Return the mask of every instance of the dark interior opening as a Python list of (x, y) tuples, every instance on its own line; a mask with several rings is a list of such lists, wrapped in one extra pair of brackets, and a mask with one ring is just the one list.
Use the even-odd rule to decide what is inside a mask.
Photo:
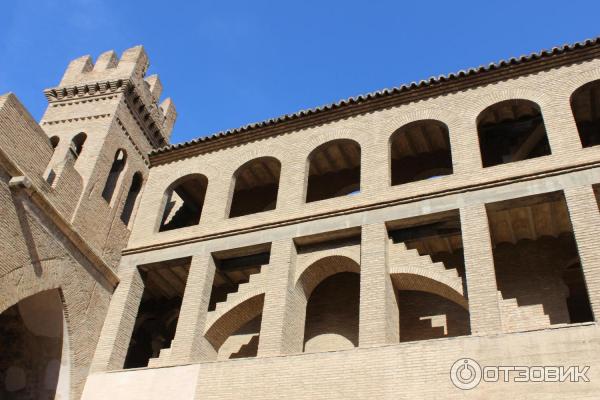
[(539, 157), (551, 154), (550, 148), (540, 108), (536, 103), (526, 100), (507, 100), (493, 105), (484, 110), (478, 117), (478, 130), (481, 154), (483, 166), (487, 167)]
[(280, 161), (271, 157), (264, 157), (248, 162), (238, 169), (234, 175), (235, 182), (230, 209), (229, 217), (236, 217), (275, 209), (276, 205), (279, 186), (280, 168)]
[(452, 174), (453, 168), (448, 129), (443, 122), (432, 120), (421, 120), (406, 125), (396, 131), (392, 136), (390, 140), (391, 164), (391, 174), (392, 186)]
[(143, 293), (124, 365), (124, 369), (146, 367), (150, 359), (158, 357), (161, 349), (169, 348), (175, 335), (180, 310), (189, 271), (191, 257), (143, 265), (138, 267), (144, 286)]
[(571, 97), (571, 107), (577, 126), (581, 142), (583, 147), (587, 147), (600, 145), (600, 79), (586, 84), (576, 90)]
[(307, 189), (306, 202), (312, 202), (342, 196), (354, 194), (360, 192), (360, 146), (355, 141), (346, 139), (341, 139), (328, 142), (320, 146), (312, 152), (309, 158), (309, 175), (307, 185)]
[(161, 220), (159, 232), (167, 231), (195, 225), (199, 223), (201, 216), (207, 188), (208, 180), (204, 175), (198, 174), (192, 174), (179, 179), (168, 188), (165, 194), (165, 206)]

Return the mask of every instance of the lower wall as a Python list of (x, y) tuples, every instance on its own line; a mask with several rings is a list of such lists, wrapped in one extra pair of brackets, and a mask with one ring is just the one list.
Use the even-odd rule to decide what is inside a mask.
[[(84, 390), (83, 400), (117, 399), (261, 399), (405, 399), (435, 398), (454, 399), (505, 399), (511, 396), (520, 399), (562, 399), (567, 396), (572, 399), (597, 399), (600, 392), (600, 327), (593, 324), (483, 337), (466, 336), (377, 347), (279, 357), (232, 360), (163, 368), (120, 371), (90, 375)], [(588, 372), (589, 382), (546, 383), (482, 382), (475, 388), (467, 391), (456, 388), (451, 382), (449, 372), (453, 362), (464, 357), (472, 358), (483, 366), (571, 366), (591, 366)]]

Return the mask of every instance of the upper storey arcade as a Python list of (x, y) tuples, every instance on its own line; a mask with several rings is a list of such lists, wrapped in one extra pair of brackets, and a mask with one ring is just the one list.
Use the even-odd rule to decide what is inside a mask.
[[(346, 214), (398, 204), (413, 204), (417, 207), (431, 207), (431, 200), (491, 185), (497, 185), (516, 180), (527, 180), (600, 162), (596, 128), (600, 117), (598, 90), (600, 86), (600, 41), (596, 39), (424, 81), (347, 100), (331, 105), (251, 125), (185, 143), (154, 150), (150, 155), (152, 167), (127, 253), (184, 241), (195, 241), (220, 235), (259, 229)], [(245, 198), (245, 211), (240, 212), (240, 200)], [(445, 208), (452, 209), (457, 204), (445, 204)]]

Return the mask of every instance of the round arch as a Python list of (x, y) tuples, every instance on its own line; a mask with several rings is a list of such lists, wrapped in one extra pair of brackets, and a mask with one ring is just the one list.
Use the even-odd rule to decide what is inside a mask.
[(229, 199), (228, 216), (231, 218), (271, 210), (276, 207), (280, 176), (281, 166), (281, 162), (275, 157), (266, 156), (253, 159), (246, 162), (242, 165), (233, 173)]
[(305, 195), (306, 202), (310, 202), (328, 199), (340, 196), (339, 193), (348, 194), (341, 191), (346, 187), (354, 186), (355, 190), (360, 190), (361, 152), (360, 144), (356, 141), (351, 139), (335, 139), (321, 144), (310, 152), (307, 158), (307, 175)]
[(204, 175), (200, 173), (192, 173), (180, 177), (167, 186), (164, 192), (157, 221), (157, 231), (161, 232), (196, 225), (200, 222), (201, 215), (208, 185), (208, 178)]

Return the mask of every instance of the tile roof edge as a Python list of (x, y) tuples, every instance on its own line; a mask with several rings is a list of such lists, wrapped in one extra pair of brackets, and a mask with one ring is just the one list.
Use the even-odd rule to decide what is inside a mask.
[(554, 47), (549, 50), (545, 50), (503, 60), (483, 66), (474, 67), (445, 75), (441, 75), (391, 88), (387, 88), (341, 100), (321, 106), (288, 114), (254, 123), (247, 124), (239, 127), (219, 132), (187, 141), (158, 148), (150, 152), (150, 158), (177, 150), (184, 149), (199, 144), (213, 141), (261, 128), (271, 127), (281, 123), (334, 110), (375, 99), (447, 82), (517, 65), (533, 61), (538, 61), (574, 50), (600, 46), (600, 36), (571, 44), (565, 44), (559, 47)]

